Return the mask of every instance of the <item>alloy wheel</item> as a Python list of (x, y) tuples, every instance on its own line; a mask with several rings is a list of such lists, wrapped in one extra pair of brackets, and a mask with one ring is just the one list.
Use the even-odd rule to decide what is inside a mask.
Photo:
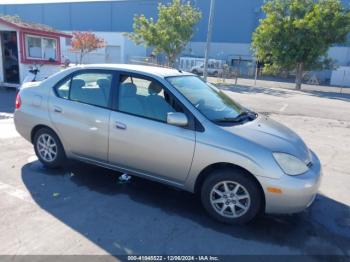
[(55, 140), (51, 135), (47, 134), (41, 134), (38, 139), (37, 142), (37, 150), (42, 159), (47, 162), (51, 162), (55, 160), (57, 156), (58, 152), (56, 151), (58, 150), (56, 141)]
[(232, 181), (221, 181), (215, 185), (212, 189), (210, 193), (210, 202), (214, 209), (219, 215), (224, 216), (230, 218), (237, 218), (242, 216), (250, 209), (251, 199), (249, 193), (246, 188), (242, 185), (236, 182)]

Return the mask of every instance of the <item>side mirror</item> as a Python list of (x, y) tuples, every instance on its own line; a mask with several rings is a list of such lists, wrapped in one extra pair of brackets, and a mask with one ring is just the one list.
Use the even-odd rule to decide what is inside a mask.
[(183, 113), (177, 112), (171, 112), (167, 114), (167, 122), (168, 124), (180, 127), (184, 127), (188, 125), (188, 120), (187, 116)]

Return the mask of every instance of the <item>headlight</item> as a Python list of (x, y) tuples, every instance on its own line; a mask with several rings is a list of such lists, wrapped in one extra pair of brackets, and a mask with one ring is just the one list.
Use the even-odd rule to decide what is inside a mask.
[(304, 162), (292, 155), (284, 153), (273, 153), (273, 155), (275, 159), (283, 171), (288, 175), (299, 175), (304, 173), (309, 170), (307, 166)]

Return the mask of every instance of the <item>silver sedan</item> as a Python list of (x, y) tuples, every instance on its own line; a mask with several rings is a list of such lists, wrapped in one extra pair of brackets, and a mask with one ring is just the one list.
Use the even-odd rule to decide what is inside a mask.
[(265, 116), (251, 111), (235, 102), (214, 86), (204, 82), (195, 75), (172, 69), (131, 65), (89, 65), (66, 69), (41, 82), (27, 83), (21, 89), (16, 100), (15, 124), (19, 133), (34, 145), (34, 149), (39, 160), (47, 167), (56, 168), (64, 165), (65, 159), (70, 158), (163, 183), (188, 191), (199, 194), (204, 207), (213, 218), (225, 223), (244, 223), (254, 218), (259, 212), (274, 213), (293, 213), (302, 211), (312, 203), (318, 190), (321, 176), (321, 166), (318, 158), (293, 131)]

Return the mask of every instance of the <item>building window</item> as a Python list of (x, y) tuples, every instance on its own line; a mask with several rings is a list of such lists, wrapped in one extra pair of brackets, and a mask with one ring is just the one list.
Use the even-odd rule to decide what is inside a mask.
[(45, 60), (50, 61), (56, 61), (57, 55), (57, 39), (45, 37), (26, 35), (25, 39), (26, 49), (26, 58), (29, 59)]

